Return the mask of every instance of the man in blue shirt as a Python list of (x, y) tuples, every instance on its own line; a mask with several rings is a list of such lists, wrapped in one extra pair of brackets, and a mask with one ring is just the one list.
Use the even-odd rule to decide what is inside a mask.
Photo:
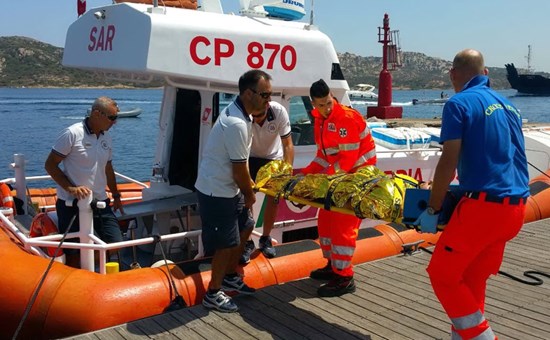
[(421, 215), (418, 221), (423, 232), (436, 232), (438, 214), (450, 183), (455, 177), (455, 168), (458, 174), (459, 188), (465, 192), (438, 242), (427, 270), (435, 293), (452, 322), (452, 339), (495, 339), (495, 335), (484, 316), (486, 281), (491, 274), (497, 274), (502, 262), (506, 242), (516, 236), (523, 224), (526, 199), (529, 195), (527, 166), (521, 117), (518, 110), (506, 99), (490, 88), (482, 54), (476, 50), (468, 49), (460, 52), (455, 56), (450, 73), (450, 78), (456, 94), (444, 105), (440, 143), (444, 146), (437, 166), (428, 207)]

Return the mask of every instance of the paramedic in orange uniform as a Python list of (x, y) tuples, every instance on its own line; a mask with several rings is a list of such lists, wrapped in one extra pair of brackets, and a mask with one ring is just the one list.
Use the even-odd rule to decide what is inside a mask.
[(484, 314), (486, 283), (491, 274), (497, 274), (502, 261), (506, 242), (516, 236), (523, 224), (526, 200), (529, 194), (527, 165), (522, 128), (522, 120), (518, 110), (505, 98), (490, 88), (482, 54), (474, 49), (460, 51), (455, 57), (449, 74), (456, 94), (444, 105), (440, 141), (443, 145), (442, 155), (437, 165), (428, 208), (420, 216), (418, 222), (423, 232), (435, 232), (439, 210), (450, 183), (458, 169), (459, 187), (465, 193), (455, 209), (438, 242), (427, 270), (435, 293), (452, 322), (451, 339), (497, 339)]
[[(374, 141), (364, 118), (358, 111), (340, 104), (333, 97), (327, 84), (322, 79), (313, 83), (310, 89), (310, 95), (314, 108), (311, 113), (315, 119), (314, 133), (317, 150), (315, 159), (302, 171), (304, 174), (319, 173), (333, 174), (339, 172), (353, 173), (361, 166), (376, 164), (376, 154)], [(353, 278), (352, 259), (355, 250), (358, 231), (361, 220), (355, 216), (333, 212), (326, 210), (320, 210), (318, 218), (318, 231), (323, 255), (328, 261), (326, 267), (311, 271), (310, 278), (329, 281), (318, 289), (319, 296), (325, 297), (338, 296), (356, 291)]]

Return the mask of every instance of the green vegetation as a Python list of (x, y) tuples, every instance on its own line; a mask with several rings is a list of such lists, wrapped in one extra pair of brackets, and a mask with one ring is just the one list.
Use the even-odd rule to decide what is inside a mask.
[[(64, 67), (61, 64), (63, 49), (30, 38), (14, 36), (10, 37), (0, 37), (0, 87), (149, 87), (160, 87), (162, 83), (158, 81), (145, 85), (106, 80), (103, 75), (88, 71)], [(452, 62), (414, 52), (404, 52), (402, 58), (402, 67), (392, 71), (392, 75), (394, 88), (409, 89), (451, 89), (448, 73)], [(339, 53), (338, 55), (344, 75), (351, 86), (360, 83), (369, 83), (378, 87), (378, 78), (381, 68), (381, 57), (363, 57), (348, 53)], [(489, 68), (492, 86), (497, 89), (510, 88), (506, 75), (505, 67)]]

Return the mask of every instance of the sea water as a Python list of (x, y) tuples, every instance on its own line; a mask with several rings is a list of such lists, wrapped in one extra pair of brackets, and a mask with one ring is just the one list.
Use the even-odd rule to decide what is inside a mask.
[[(142, 108), (140, 117), (119, 119), (111, 129), (114, 144), (113, 164), (116, 171), (139, 180), (148, 180), (151, 175), (159, 127), (158, 119), (162, 98), (162, 89), (70, 89), (0, 88), (0, 124), (2, 136), (0, 143), (0, 179), (14, 177), (13, 169), (9, 166), (13, 161), (13, 154), (22, 152), (27, 160), (26, 167), (27, 176), (45, 175), (44, 163), (56, 138), (62, 129), (83, 119), (95, 98), (105, 95), (111, 97), (117, 101), (122, 112), (137, 107)], [(519, 109), (523, 118), (531, 122), (550, 122), (550, 97), (515, 96), (516, 90), (499, 91), (511, 100)], [(403, 106), (403, 118), (440, 118), (443, 106), (440, 104)], [(393, 102), (411, 103), (413, 99), (434, 99), (440, 97), (441, 90), (419, 90), (415, 91), (393, 90)], [(359, 103), (353, 104), (361, 113), (366, 114), (366, 105)], [(291, 110), (298, 109), (298, 105), (291, 103)], [(451, 95), (453, 90), (447, 90), (447, 94)], [(308, 118), (304, 112), (304, 119)]]

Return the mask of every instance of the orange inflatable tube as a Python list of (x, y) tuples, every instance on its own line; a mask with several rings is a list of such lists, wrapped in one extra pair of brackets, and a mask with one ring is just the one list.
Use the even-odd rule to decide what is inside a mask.
[[(69, 267), (54, 262), (18, 338), (58, 338), (93, 331), (162, 313), (170, 304), (175, 296), (166, 267), (136, 269), (108, 275), (102, 275)], [(1, 295), (0, 338), (13, 336), (31, 296), (48, 264), (47, 260), (27, 253), (5, 230), (0, 229), (0, 256), (4, 264), (3, 273), (0, 277)], [(257, 250), (249, 264), (242, 268), (247, 284), (257, 289), (306, 277), (311, 271), (326, 264), (317, 241), (306, 240), (277, 246), (278, 256), (272, 259), (266, 258)], [(356, 264), (399, 254), (403, 244), (423, 240), (422, 246), (435, 244), (440, 234), (422, 234), (398, 225), (387, 224), (360, 230), (355, 254), (353, 260)], [(176, 289), (188, 305), (194, 305), (201, 302), (210, 278), (210, 258), (169, 265)]]
[(531, 195), (528, 199), (526, 205), (526, 210), (524, 222), (526, 223), (550, 217), (550, 168), (546, 172), (540, 175), (529, 182), (530, 191)]

